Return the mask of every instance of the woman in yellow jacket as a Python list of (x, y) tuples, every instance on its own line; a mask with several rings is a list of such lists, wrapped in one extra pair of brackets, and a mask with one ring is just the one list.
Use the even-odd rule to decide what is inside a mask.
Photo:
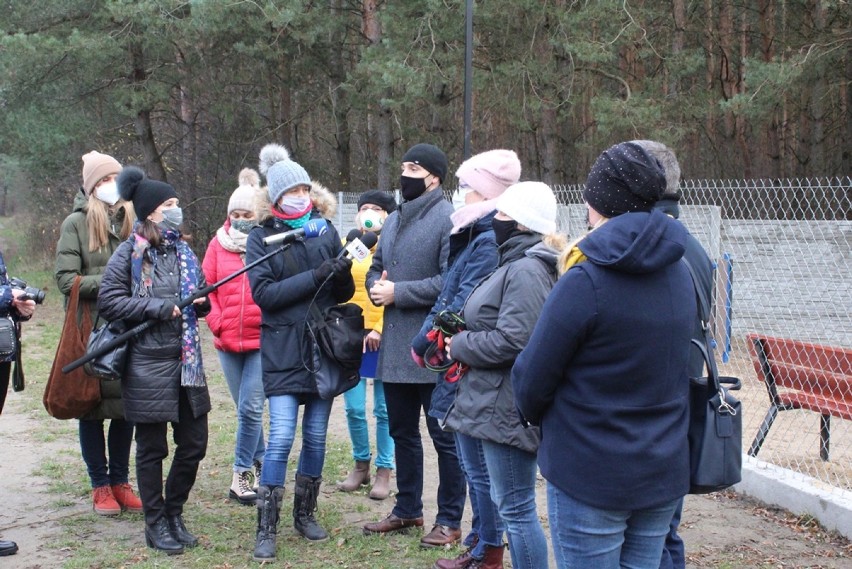
[[(394, 466), (394, 443), (389, 433), (387, 409), (382, 381), (375, 378), (382, 331), (383, 307), (371, 304), (365, 286), (366, 274), (372, 262), (372, 250), (370, 255), (361, 261), (353, 260), (352, 273), (356, 288), (351, 302), (358, 304), (363, 310), (365, 323), (364, 354), (360, 375), (362, 379), (357, 386), (344, 393), (344, 401), (355, 466), (346, 479), (338, 484), (340, 491), (351, 492), (370, 482), (370, 469), (371, 453), (369, 439), (369, 430), (366, 417), (366, 397), (368, 378), (373, 380), (374, 415), (376, 419), (376, 475), (369, 495), (371, 499), (382, 500), (388, 497), (390, 476)], [(391, 193), (375, 190), (362, 193), (357, 203), (358, 209), (355, 220), (359, 230), (379, 233), (387, 215), (396, 209), (396, 203)]]

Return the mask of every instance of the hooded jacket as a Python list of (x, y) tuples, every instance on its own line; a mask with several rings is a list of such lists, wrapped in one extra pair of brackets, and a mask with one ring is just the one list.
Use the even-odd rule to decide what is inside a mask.
[(453, 337), (451, 348), (452, 358), (471, 366), (458, 382), (456, 399), (444, 421), (447, 428), (475, 438), (513, 446), (530, 453), (536, 453), (540, 439), (539, 429), (535, 427), (524, 428), (516, 407), (510, 379), (512, 366), (531, 334), (546, 298), (557, 279), (557, 252), (541, 241), (541, 235), (525, 233), (511, 238), (499, 247), (500, 267), (470, 294), (463, 313), (467, 329)]
[[(111, 256), (121, 242), (118, 232), (125, 213), (124, 208), (118, 208), (108, 235), (108, 244), (96, 251), (89, 251), (89, 238), (87, 217), (88, 199), (81, 191), (75, 197), (72, 212), (62, 223), (57, 244), (54, 276), (59, 290), (64, 296), (66, 306), (76, 277), (81, 275), (80, 294), (80, 301), (89, 303), (93, 326), (97, 323), (98, 312), (96, 303), (103, 273)], [(121, 400), (121, 387), (119, 382), (100, 380), (101, 402), (92, 410), (80, 418), (84, 420), (107, 419), (124, 419), (124, 411)]]
[[(247, 274), (243, 273), (219, 287), (208, 295), (211, 305), (210, 313), (206, 316), (206, 321), (214, 337), (214, 347), (220, 351), (241, 353), (260, 349), (260, 333), (261, 311), (253, 300)], [(225, 249), (220, 242), (218, 236), (214, 236), (209, 243), (202, 265), (206, 280), (213, 284), (245, 267), (244, 255)], [(226, 231), (231, 227), (229, 218), (224, 225)]]
[[(337, 230), (329, 223), (327, 232), (313, 238), (295, 240), (286, 251), (275, 255), (248, 271), (252, 295), (261, 312), (261, 357), (264, 390), (267, 397), (279, 395), (317, 396), (315, 376), (307, 369), (316, 366), (311, 349), (313, 344), (305, 331), (312, 301), (321, 310), (350, 299), (354, 291), (354, 283), (350, 275), (342, 281), (333, 277), (321, 287), (314, 277), (314, 270), (326, 260), (337, 256), (343, 248)], [(262, 238), (292, 229), (282, 220), (270, 215), (249, 233), (246, 248), (246, 262), (251, 263), (275, 249), (262, 244)], [(314, 207), (310, 218), (325, 217), (328, 190), (318, 195), (316, 184), (310, 194)]]
[(612, 218), (578, 243), (587, 260), (571, 267), (555, 286), (545, 304), (530, 341), (517, 360), (511, 374), (518, 409), (528, 420), (541, 425), (542, 440), (537, 459), (541, 471), (546, 480), (577, 500), (596, 508), (630, 510), (652, 507), (682, 497), (689, 489), (688, 416), (688, 363), (691, 336), (696, 316), (695, 294), (688, 270), (680, 260), (684, 253), (686, 232), (681, 224), (658, 211), (627, 214)]
[(384, 308), (384, 329), (377, 372), (378, 378), (387, 383), (429, 384), (435, 382), (436, 373), (417, 367), (410, 356), (411, 340), (418, 332), (440, 292), (449, 252), (450, 215), (453, 211), (452, 205), (445, 199), (440, 186), (411, 201), (402, 204), (388, 216), (383, 226), (382, 235), (373, 257), (373, 262), (367, 274), (366, 285), (368, 291), (380, 277), (383, 271), (387, 271), (387, 278), (395, 284), (395, 302)]

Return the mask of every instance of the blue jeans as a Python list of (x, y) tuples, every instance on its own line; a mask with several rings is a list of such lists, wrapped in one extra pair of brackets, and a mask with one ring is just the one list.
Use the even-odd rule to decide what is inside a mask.
[(292, 395), (278, 395), (269, 397), (269, 406), (270, 424), (268, 441), (260, 483), (265, 486), (284, 486), (286, 475), (286, 469), (290, 451), (295, 438), (300, 400), (304, 401), (304, 409), (302, 421), (302, 444), (297, 471), (300, 474), (314, 478), (321, 476), (324, 463), (328, 423), (333, 401), (321, 399), (318, 395), (297, 397)]
[(587, 505), (574, 499), (549, 482), (547, 488), (548, 510), (554, 554), (559, 569), (585, 568), (592, 567), (603, 569), (658, 569), (665, 540), (672, 518), (680, 499), (672, 500), (656, 507), (639, 510), (604, 510)]
[[(366, 414), (367, 378), (362, 377), (358, 385), (344, 393), (344, 403), (350, 437), (353, 449), (353, 460), (358, 461), (369, 461), (371, 457), (369, 437), (369, 431)], [(373, 380), (374, 416), (376, 420), (376, 441), (377, 453), (375, 463), (377, 467), (394, 469), (394, 444), (389, 432), (387, 408), (385, 399), (383, 381), (376, 379)]]
[(263, 462), (265, 451), (263, 428), (264, 392), (262, 381), (261, 358), (259, 350), (237, 353), (216, 350), (230, 392), (236, 406), (237, 414), (237, 424), (234, 467), (234, 472), (243, 472), (251, 470), (254, 461)]
[(461, 462), (467, 481), (474, 519), (472, 533), (476, 533), (479, 537), (479, 541), (471, 552), (471, 556), (476, 559), (482, 559), (485, 555), (485, 546), (499, 547), (503, 545), (504, 524), (491, 497), (491, 482), (483, 450), (483, 441), (457, 432), (455, 436)]
[(666, 538), (660, 564), (660, 569), (685, 569), (685, 548), (684, 543), (677, 531), (682, 516), (683, 500), (681, 498), (670, 523), (669, 533)]
[(514, 447), (489, 441), (482, 441), (482, 446), (491, 482), (491, 499), (496, 505), (507, 530), (512, 566), (516, 569), (548, 569), (548, 554), (546, 537), (540, 523), (535, 502), (537, 465), (535, 455)]
[[(129, 471), (129, 458), (134, 429), (133, 423), (120, 419), (111, 419), (106, 442), (104, 438), (104, 420), (81, 420), (79, 422), (79, 438), (82, 456), (87, 468), (92, 488), (127, 483)], [(107, 459), (107, 448), (110, 454)]]

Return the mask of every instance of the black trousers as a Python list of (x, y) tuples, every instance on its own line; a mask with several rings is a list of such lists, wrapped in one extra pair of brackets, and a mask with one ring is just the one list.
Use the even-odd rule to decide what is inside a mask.
[(414, 518), (423, 516), (422, 496), (424, 476), (424, 459), (420, 428), (421, 408), (426, 416), (427, 428), (437, 454), (439, 483), (437, 495), (438, 510), (435, 523), (455, 528), (460, 527), (466, 496), (466, 483), (458, 458), (453, 433), (441, 430), (436, 419), (428, 415), (435, 384), (403, 384), (383, 382), (388, 413), (390, 435), (394, 439), (398, 492), (393, 513), (400, 518)]
[(165, 494), (163, 480), (163, 461), (168, 455), (167, 422), (136, 424), (136, 473), (146, 524), (153, 524), (164, 516), (180, 515), (195, 481), (199, 465), (206, 453), (208, 438), (208, 420), (206, 414), (197, 418), (193, 417), (186, 390), (181, 387), (179, 402), (179, 422), (172, 422), (173, 440), (175, 447), (172, 463), (165, 484)]
[(5, 402), (10, 381), (12, 362), (0, 362), (0, 414), (2, 412)]

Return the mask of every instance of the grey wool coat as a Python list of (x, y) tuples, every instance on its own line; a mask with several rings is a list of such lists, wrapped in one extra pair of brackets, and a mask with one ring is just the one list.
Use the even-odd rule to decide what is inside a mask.
[(540, 429), (534, 426), (524, 427), (516, 407), (510, 376), (515, 359), (527, 343), (546, 299), (557, 279), (557, 252), (541, 241), (541, 235), (526, 233), (511, 238), (498, 249), (500, 260), (499, 268), (470, 293), (462, 314), (468, 329), (454, 336), (451, 348), (453, 358), (471, 367), (457, 383), (456, 399), (443, 421), (443, 427), (476, 438), (518, 448), (529, 453), (535, 453), (540, 443)]
[(366, 280), (367, 291), (387, 270), (387, 279), (394, 283), (394, 304), (385, 307), (383, 334), (377, 372), (378, 378), (388, 383), (435, 383), (436, 373), (417, 366), (411, 358), (411, 341), (418, 333), (441, 289), (449, 252), (449, 235), (452, 225), (450, 218), (454, 208), (443, 196), (441, 186), (414, 200), (404, 203), (386, 219)]

